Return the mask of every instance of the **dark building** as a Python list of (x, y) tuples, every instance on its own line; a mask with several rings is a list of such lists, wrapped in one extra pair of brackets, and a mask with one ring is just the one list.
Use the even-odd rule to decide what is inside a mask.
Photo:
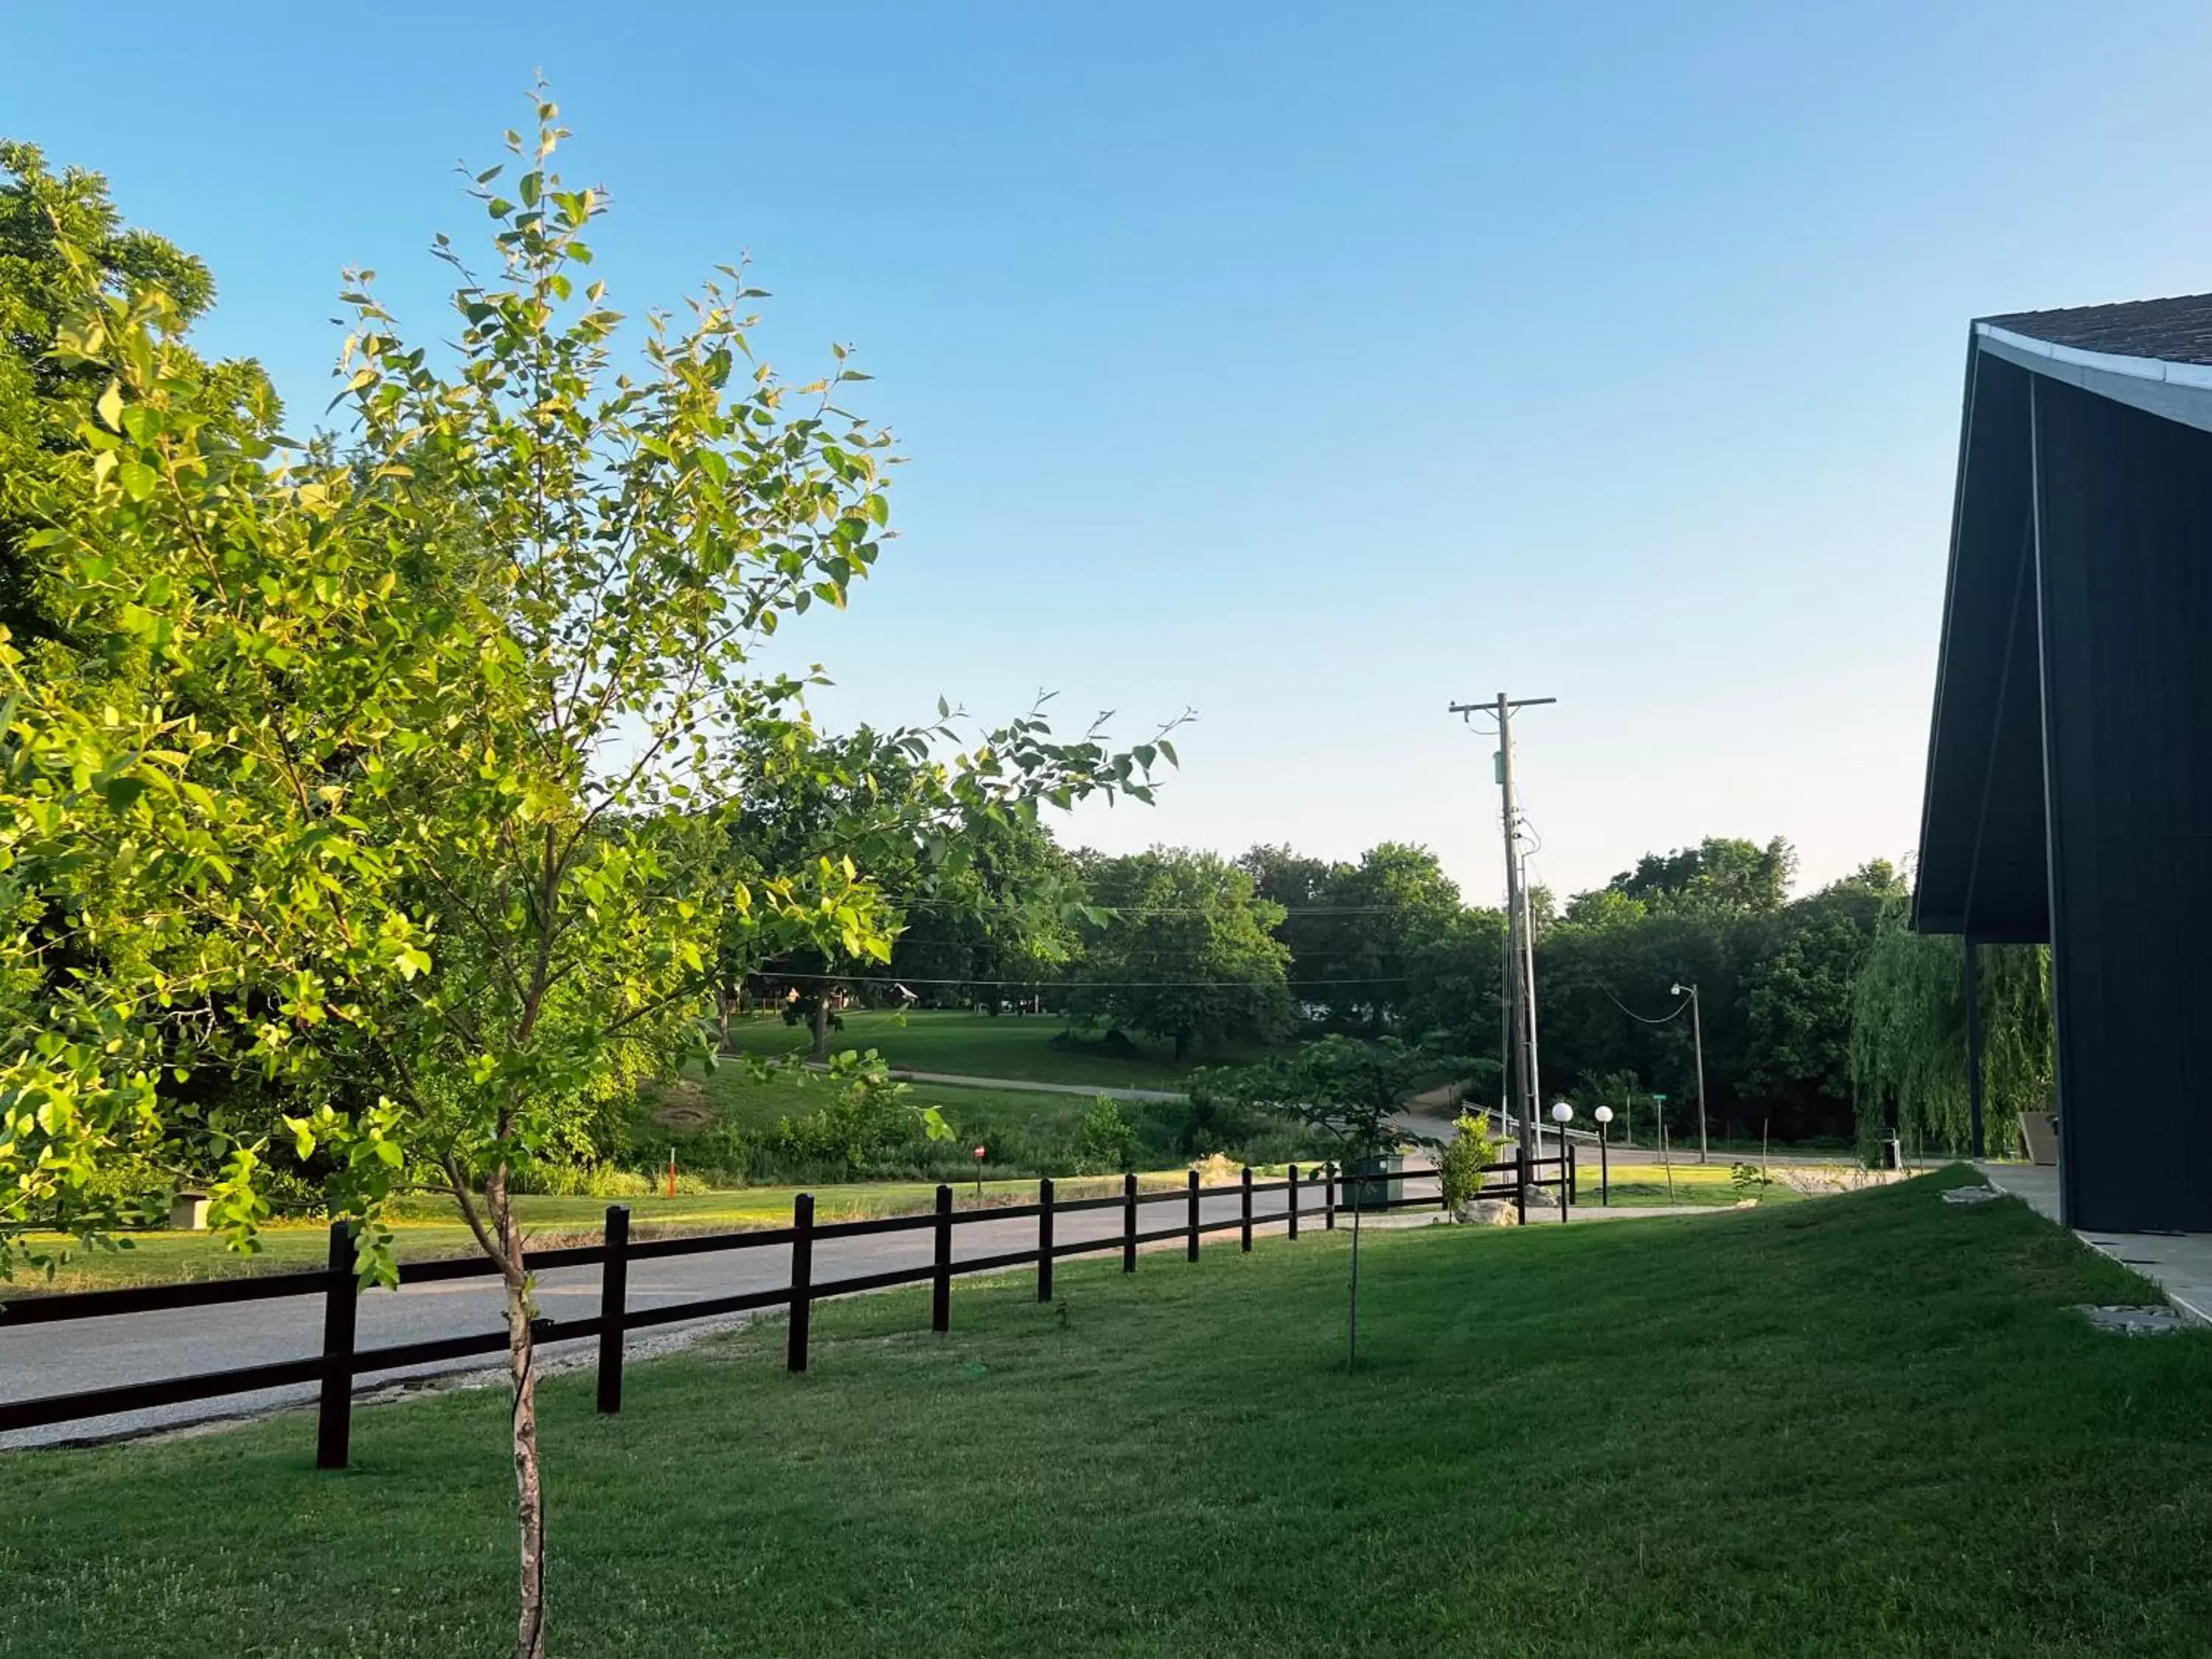
[(2108, 1231), (2212, 1230), (2212, 295), (1990, 318), (1972, 325), (1951, 550), (1922, 831), (1915, 926), (1978, 942), (2048, 942), (2052, 949), (2063, 1213), (2069, 1225)]

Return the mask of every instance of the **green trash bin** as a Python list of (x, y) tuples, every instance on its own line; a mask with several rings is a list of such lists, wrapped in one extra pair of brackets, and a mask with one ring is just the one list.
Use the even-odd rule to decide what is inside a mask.
[(1352, 1162), (1347, 1167), (1344, 1182), (1345, 1195), (1342, 1201), (1345, 1207), (1355, 1207), (1364, 1212), (1384, 1210), (1404, 1198), (1406, 1183), (1402, 1176), (1406, 1159), (1400, 1154), (1389, 1154)]

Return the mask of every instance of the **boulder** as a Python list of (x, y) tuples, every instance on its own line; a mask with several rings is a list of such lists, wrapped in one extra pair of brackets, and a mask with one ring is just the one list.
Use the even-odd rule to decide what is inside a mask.
[(1517, 1224), (1516, 1206), (1511, 1200), (1479, 1200), (1462, 1206), (1455, 1213), (1455, 1218), (1463, 1224), (1480, 1225), (1510, 1225)]

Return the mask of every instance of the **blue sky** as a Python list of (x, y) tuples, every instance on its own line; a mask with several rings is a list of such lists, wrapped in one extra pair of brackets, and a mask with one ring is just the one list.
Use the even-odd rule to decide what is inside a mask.
[(1927, 729), (1966, 321), (1972, 314), (2212, 289), (2210, 9), (2200, 4), (1308, 5), (1242, 3), (290, 7), (112, 8), (95, 31), (76, 6), (20, 0), (0, 15), (0, 129), (108, 173), (126, 214), (209, 258), (222, 289), (204, 343), (260, 356), (303, 414), (326, 401), (338, 271), (369, 264), (404, 320), (440, 325), (430, 234), (476, 230), (453, 164), (489, 165), (542, 67), (575, 131), (566, 171), (614, 191), (598, 263), (624, 310), (670, 305), (743, 250), (775, 298), (760, 344), (802, 380), (848, 340), (876, 377), (863, 404), (902, 437), (893, 553), (852, 610), (803, 634), (839, 684), (817, 705), (833, 722), (923, 717), (940, 695), (994, 716), (1051, 687), (1073, 717), (1113, 707), (1128, 738), (1189, 704), (1200, 712), (1162, 805), (1083, 813), (1069, 836), (1110, 848), (1284, 841), (1340, 856), (1385, 837), (1426, 842), (1477, 897), (1501, 883), (1488, 744), (1463, 733), (1443, 706), (1505, 690), (1562, 700), (1525, 718), (1517, 755), (1543, 878), (1564, 893), (1704, 833), (1791, 836), (1814, 881), (1912, 847)]

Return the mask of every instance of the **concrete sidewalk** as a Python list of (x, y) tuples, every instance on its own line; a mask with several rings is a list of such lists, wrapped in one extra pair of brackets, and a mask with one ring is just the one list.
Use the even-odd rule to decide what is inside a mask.
[[(2212, 1325), (2212, 1235), (2171, 1233), (2104, 1233), (2075, 1229), (2075, 1235), (2086, 1243), (2154, 1282), (2178, 1310), (2202, 1324)], [(2055, 1167), (2003, 1163), (1980, 1163), (1973, 1166), (1995, 1188), (2015, 1196), (2055, 1224), (2062, 1224), (2058, 1173)]]

